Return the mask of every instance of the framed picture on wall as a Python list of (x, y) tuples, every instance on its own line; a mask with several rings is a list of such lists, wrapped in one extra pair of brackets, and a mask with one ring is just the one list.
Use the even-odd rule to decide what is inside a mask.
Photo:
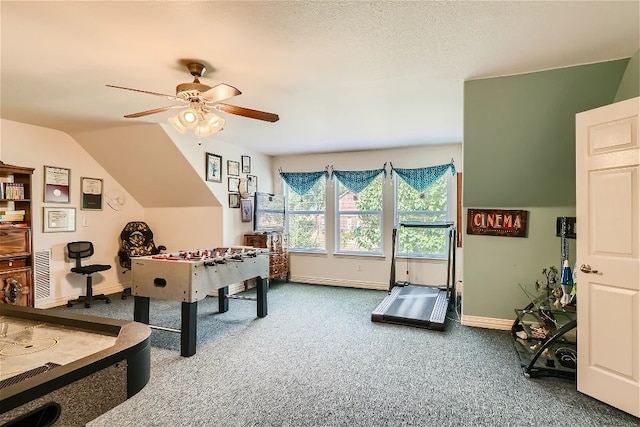
[(212, 182), (222, 182), (222, 156), (210, 153), (206, 153), (206, 180)]
[(257, 176), (253, 175), (247, 175), (247, 193), (252, 194), (256, 193), (258, 188), (258, 180)]
[(75, 218), (76, 208), (50, 207), (43, 207), (43, 233), (58, 232), (71, 232), (75, 231)]
[(229, 207), (232, 208), (240, 208), (240, 195), (237, 193), (230, 193), (229, 196)]
[(81, 189), (82, 193), (81, 208), (83, 210), (102, 210), (103, 208), (102, 204), (103, 196), (103, 179), (93, 178), (81, 177)]
[(251, 173), (251, 157), (249, 156), (244, 156), (244, 154), (241, 158), (242, 164), (242, 173)]
[(228, 175), (233, 176), (239, 176), (240, 164), (240, 163), (236, 161), (228, 160), (227, 163), (227, 171)]
[(239, 192), (240, 178), (230, 177), (228, 179), (228, 191), (232, 193), (237, 193)]
[(70, 169), (66, 168), (49, 166), (44, 166), (44, 203), (70, 203)]
[(253, 204), (251, 199), (242, 199), (240, 202), (241, 212), (241, 216), (242, 222), (250, 222), (252, 221), (253, 213)]

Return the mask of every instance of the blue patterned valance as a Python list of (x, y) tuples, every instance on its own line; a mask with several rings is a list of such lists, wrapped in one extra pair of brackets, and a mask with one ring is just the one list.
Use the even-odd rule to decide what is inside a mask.
[(374, 170), (354, 171), (347, 171), (333, 170), (332, 175), (350, 191), (357, 194), (361, 192), (371, 184), (375, 178), (382, 174), (386, 177), (386, 162), (383, 168)]
[(395, 173), (414, 189), (419, 192), (423, 192), (437, 180), (446, 173), (447, 169), (451, 168), (452, 176), (456, 173), (455, 167), (452, 160), (451, 163), (447, 164), (429, 167), (409, 169), (395, 168), (391, 164), (391, 173)]
[(280, 175), (290, 188), (298, 194), (303, 195), (307, 193), (316, 183), (321, 177), (329, 178), (328, 166), (324, 171), (312, 172), (283, 172), (280, 168)]

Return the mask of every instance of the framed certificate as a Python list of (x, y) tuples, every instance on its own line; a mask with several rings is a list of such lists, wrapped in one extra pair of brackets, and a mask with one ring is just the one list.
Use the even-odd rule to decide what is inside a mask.
[(48, 166), (44, 165), (44, 203), (70, 203), (70, 169), (58, 167)]
[(54, 232), (71, 232), (75, 231), (75, 208), (49, 207), (43, 207), (43, 233)]
[(83, 177), (81, 179), (81, 188), (82, 192), (81, 209), (84, 210), (102, 210), (103, 190), (103, 179)]

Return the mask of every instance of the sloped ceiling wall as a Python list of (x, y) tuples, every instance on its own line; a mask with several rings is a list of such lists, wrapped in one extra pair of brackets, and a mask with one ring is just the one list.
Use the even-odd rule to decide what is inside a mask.
[(71, 134), (73, 138), (100, 164), (145, 208), (180, 207), (205, 207), (221, 206), (200, 175), (183, 155), (160, 125), (156, 124), (140, 124)]

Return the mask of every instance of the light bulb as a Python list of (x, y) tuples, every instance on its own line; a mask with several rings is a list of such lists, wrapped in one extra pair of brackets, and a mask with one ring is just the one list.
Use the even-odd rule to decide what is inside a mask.
[(195, 122), (197, 118), (195, 113), (191, 111), (187, 110), (184, 114), (183, 117), (185, 121), (189, 123), (193, 123)]

